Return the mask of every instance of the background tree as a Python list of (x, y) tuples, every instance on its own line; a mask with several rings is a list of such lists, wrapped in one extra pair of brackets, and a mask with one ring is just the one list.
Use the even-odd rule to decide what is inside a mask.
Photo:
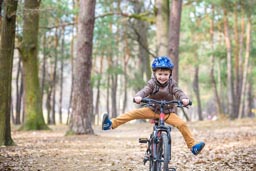
[(157, 40), (156, 48), (156, 52), (157, 56), (163, 56), (168, 55), (168, 43), (169, 25), (169, 20), (170, 8), (169, 0), (157, 0), (155, 1), (156, 21), (156, 42)]
[(11, 91), (12, 93), (11, 84), (12, 77), (13, 59), (14, 49), (15, 31), (16, 13), (18, 1), (9, 0), (5, 0), (4, 3), (4, 10), (3, 21), (1, 27), (1, 31), (0, 54), (0, 90), (0, 146), (5, 145), (13, 145), (14, 143), (11, 137), (11, 127), (10, 123), (11, 109)]
[(25, 0), (24, 5), (24, 17), (23, 34), (21, 46), (19, 48), (21, 55), (22, 62), (24, 71), (24, 78), (25, 100), (25, 121), (23, 125), (22, 124), (22, 129), (27, 130), (35, 130), (48, 129), (47, 125), (46, 125), (43, 117), (42, 106), (42, 99), (40, 86), (39, 82), (38, 71), (38, 40), (39, 18), (39, 13), (40, 1), (29, 0)]
[(93, 102), (91, 86), (91, 76), (92, 58), (93, 38), (93, 34), (95, 18), (95, 8), (96, 0), (80, 0), (80, 8), (78, 26), (78, 36), (79, 34), (77, 45), (77, 55), (75, 63), (74, 86), (72, 106), (72, 113), (69, 128), (72, 133), (79, 134), (92, 134), (93, 130), (91, 126), (91, 115), (93, 111), (92, 108), (92, 102)]
[(247, 79), (250, 67), (249, 64), (249, 57), (251, 45), (251, 19), (249, 15), (247, 26), (247, 30), (246, 39), (247, 37), (246, 44), (246, 50), (244, 63), (243, 67), (244, 66), (242, 81), (241, 90), (241, 101), (239, 105), (239, 109), (238, 118), (242, 118), (243, 114), (243, 112), (242, 112), (244, 108), (245, 103), (244, 101), (246, 94), (245, 90), (246, 88), (246, 82), (249, 82), (248, 79)]
[[(192, 110), (188, 110), (192, 119), (197, 119), (200, 108), (204, 119), (222, 113), (229, 117), (238, 118), (238, 108), (242, 112), (241, 117), (248, 116), (255, 107), (255, 71), (252, 69), (256, 62), (252, 57), (255, 53), (255, 45), (250, 43), (250, 49), (247, 45), (246, 27), (251, 16), (251, 29), (255, 28), (255, 10), (252, 8), (256, 2), (247, 0), (221, 1), (200, 0), (194, 1), (188, 0), (181, 4), (180, 35), (179, 42), (174, 44), (179, 50), (177, 54), (182, 57), (175, 66), (175, 71), (179, 70), (178, 74), (183, 76), (177, 79), (179, 84), (193, 100)], [(149, 68), (152, 57), (164, 54), (158, 54), (160, 41), (175, 41), (175, 37), (170, 39), (166, 30), (175, 36), (175, 25), (169, 24), (172, 19), (168, 20), (168, 16), (177, 9), (168, 12), (169, 6), (182, 1), (113, 1), (98, 0), (96, 4), (94, 33), (93, 38), (92, 70), (91, 75), (91, 88), (96, 98), (94, 102), (95, 110), (91, 115), (97, 115), (100, 119), (102, 113), (107, 111), (111, 114), (118, 114), (135, 107), (131, 100), (136, 90), (140, 89), (148, 77), (152, 77)], [(38, 57), (39, 77), (41, 81), (41, 92), (43, 97), (43, 102), (48, 104), (49, 117), (45, 114), (45, 120), (53, 118), (54, 109), (64, 109), (63, 118), (66, 119), (66, 112), (71, 111), (68, 103), (72, 103), (73, 99), (65, 95), (73, 91), (71, 84), (72, 80), (70, 76), (75, 74), (73, 70), (73, 57), (76, 51), (73, 45), (77, 43), (78, 34), (77, 27), (78, 1), (59, 0), (59, 1), (45, 0), (40, 3), (40, 11), (45, 15), (40, 15)], [(17, 112), (13, 112), (13, 120), (17, 123), (23, 120), (23, 99), (22, 95), (23, 89), (22, 68), (15, 55), (14, 62), (14, 70), (17, 75), (13, 75), (13, 82), (17, 82), (13, 98), (18, 103), (12, 103)], [(235, 112), (229, 113), (226, 107), (228, 103), (227, 51), (225, 47), (224, 16), (224, 8), (226, 12), (230, 35), (232, 74), (231, 82), (233, 83), (234, 98), (231, 102)], [(25, 18), (21, 15), (17, 15), (17, 40), (21, 41), (23, 29), (22, 25)], [(64, 94), (62, 103), (61, 99), (61, 73), (63, 73)], [(21, 5), (17, 9), (22, 13), (25, 1), (20, 1)], [(192, 87), (193, 80), (197, 92), (201, 93), (195, 96)], [(247, 49), (249, 49), (248, 54), (248, 69), (245, 64)], [(255, 37), (252, 31), (251, 42), (255, 42)], [(167, 55), (171, 56), (169, 52), (170, 46), (168, 44)], [(242, 104), (238, 100), (244, 95)], [(248, 72), (243, 82), (244, 72)], [(214, 6), (214, 16), (212, 12), (212, 6)], [(64, 41), (64, 46), (59, 43)], [(215, 94), (219, 95), (218, 101)], [(95, 120), (91, 119), (92, 125)], [(47, 108), (42, 104), (43, 109)]]
[[(138, 55), (137, 53), (138, 58), (138, 62), (139, 66), (140, 66), (135, 74), (136, 75), (136, 79), (138, 82), (138, 87), (135, 88), (136, 91), (140, 89), (141, 89), (141, 85), (143, 85), (145, 81), (150, 79), (151, 75), (150, 63), (149, 54), (150, 53), (148, 49), (149, 49), (148, 40), (148, 33), (149, 23), (139, 18), (137, 19), (133, 19), (132, 24), (132, 28), (134, 32), (134, 38), (138, 44)], [(148, 8), (145, 6), (143, 1), (134, 1), (133, 3), (134, 13), (136, 14), (140, 14), (145, 13), (145, 9)]]
[[(0, 27), (1, 29), (2, 17), (2, 8), (3, 0), (0, 0)], [(0, 31), (1, 31), (1, 30), (0, 29)]]
[[(227, 10), (224, 6), (223, 9), (224, 7), (223, 12), (224, 12), (223, 23), (225, 38), (226, 49), (227, 57), (227, 84), (228, 102), (228, 113), (232, 114), (232, 115), (236, 114), (234, 112), (234, 104), (232, 103), (234, 98), (233, 83), (233, 78), (232, 65), (233, 67), (232, 60), (232, 50), (230, 34), (229, 22), (228, 21)], [(234, 117), (233, 115), (232, 117)]]
[(173, 71), (172, 76), (178, 83), (179, 76), (178, 78), (179, 72), (179, 46), (180, 30), (180, 26), (182, 10), (182, 0), (172, 0), (171, 8), (170, 13), (170, 22), (169, 42), (169, 56), (172, 58), (175, 68)]
[(215, 45), (214, 36), (214, 30), (215, 22), (214, 24), (215, 10), (214, 5), (210, 5), (211, 7), (210, 24), (210, 40), (211, 50), (210, 54), (211, 58), (211, 65), (210, 74), (211, 82), (214, 94), (215, 101), (218, 115), (222, 115), (223, 114), (223, 110), (221, 105), (221, 101), (220, 99), (218, 90), (216, 80), (214, 71), (216, 58), (213, 52), (214, 52)]

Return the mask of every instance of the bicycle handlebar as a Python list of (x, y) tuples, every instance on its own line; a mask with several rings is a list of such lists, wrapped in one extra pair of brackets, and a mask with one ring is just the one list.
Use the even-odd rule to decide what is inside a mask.
[[(141, 103), (144, 103), (149, 105), (155, 103), (160, 105), (163, 106), (170, 104), (177, 104), (177, 107), (185, 107), (182, 102), (183, 101), (177, 100), (173, 100), (169, 101), (165, 100), (158, 100), (147, 98), (142, 98)], [(189, 104), (186, 106), (190, 105), (190, 106), (192, 105), (192, 101), (189, 101)], [(134, 99), (133, 101), (135, 102)]]

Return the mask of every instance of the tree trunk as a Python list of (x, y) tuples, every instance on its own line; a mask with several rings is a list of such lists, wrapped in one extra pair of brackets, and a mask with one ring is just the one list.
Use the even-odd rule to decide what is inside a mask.
[(18, 61), (18, 66), (16, 78), (16, 113), (14, 121), (14, 124), (19, 125), (17, 124), (21, 124), (20, 116), (21, 114), (21, 108), (23, 92), (23, 81), (21, 62), (20, 57)]
[(59, 122), (61, 125), (63, 121), (61, 120), (63, 120), (62, 115), (62, 105), (63, 89), (63, 80), (64, 64), (64, 59), (65, 55), (66, 55), (64, 51), (66, 50), (64, 50), (65, 46), (64, 48), (65, 44), (65, 29), (63, 26), (62, 30), (61, 35), (62, 40), (61, 38), (61, 51), (60, 66), (60, 85), (59, 100)]
[[(71, 87), (69, 100), (68, 113), (66, 124), (69, 124), (70, 117), (71, 113), (73, 94), (73, 89), (74, 85), (73, 87), (74, 81), (74, 47), (75, 41), (74, 43), (75, 35), (75, 28), (73, 28), (72, 31), (72, 37), (70, 46), (70, 50), (71, 58), (70, 56), (71, 68)], [(76, 23), (77, 17), (77, 15), (73, 18), (74, 22), (75, 23)], [(76, 8), (76, 4), (73, 0), (73, 8)]]
[(109, 105), (110, 101), (109, 103), (110, 99), (109, 101), (110, 97), (110, 92), (109, 91), (110, 87), (109, 89), (110, 85), (110, 76), (111, 75), (107, 74), (107, 103), (106, 101), (107, 107), (107, 113), (111, 112), (110, 111), (110, 103)]
[(43, 58), (42, 71), (41, 76), (42, 74), (41, 87), (41, 91), (42, 97), (43, 99), (44, 92), (45, 80), (46, 66), (46, 32), (43, 36), (43, 48), (42, 46), (43, 50)]
[(235, 112), (235, 116), (239, 117), (239, 109), (241, 101), (242, 93), (241, 95), (242, 87), (243, 75), (244, 67), (243, 69), (244, 47), (245, 31), (245, 17), (241, 17), (241, 28), (239, 42), (239, 53), (238, 57), (239, 63), (239, 78), (237, 79), (238, 83), (237, 88), (237, 100), (235, 104), (236, 106)]
[(247, 100), (248, 104), (247, 102), (248, 105), (247, 110), (247, 117), (252, 118), (254, 117), (252, 110), (253, 110), (253, 97), (254, 99), (253, 94), (252, 88), (253, 82), (252, 84), (252, 79), (249, 79), (247, 85), (248, 83), (248, 93), (247, 98), (248, 96)]
[[(139, 87), (136, 87), (136, 89), (140, 89), (143, 87), (140, 87), (144, 84), (147, 79), (148, 81), (151, 77), (150, 61), (149, 57), (148, 46), (148, 39), (147, 41), (148, 33), (148, 23), (144, 21), (140, 20), (135, 20), (134, 27), (134, 31), (136, 36), (136, 40), (138, 43), (139, 47), (139, 51), (138, 55), (139, 59), (139, 63), (138, 66), (141, 66), (140, 69), (137, 74), (137, 78), (135, 79), (139, 80), (139, 83)], [(134, 12), (137, 13), (141, 13), (145, 11), (142, 1), (134, 1)], [(140, 83), (144, 83), (142, 84), (140, 84)]]
[(54, 40), (55, 41), (54, 48), (55, 46), (54, 58), (53, 75), (52, 82), (51, 86), (52, 84), (52, 107), (51, 120), (51, 124), (55, 125), (56, 123), (56, 114), (55, 110), (56, 104), (56, 93), (57, 77), (56, 79), (57, 73), (58, 56), (58, 46), (59, 38), (58, 31), (56, 28)]
[(45, 122), (43, 117), (42, 106), (42, 99), (40, 86), (39, 82), (38, 71), (38, 57), (37, 59), (38, 51), (38, 38), (39, 16), (39, 11), (40, 1), (30, 0), (25, 0), (24, 9), (24, 19), (23, 34), (23, 38), (22, 43), (20, 49), (24, 72), (24, 77), (25, 99), (25, 121), (21, 128), (25, 130), (36, 130), (49, 129)]
[(95, 116), (97, 113), (98, 117), (97, 124), (100, 124), (100, 118), (101, 114), (99, 112), (100, 99), (101, 95), (100, 87), (101, 83), (101, 79), (103, 72), (103, 55), (101, 55), (100, 62), (100, 70), (98, 74), (97, 83), (96, 87), (97, 87), (96, 97), (95, 106)]
[[(234, 97), (236, 97), (233, 102), (234, 104), (234, 115), (236, 115), (237, 117), (238, 113), (240, 100), (240, 71), (241, 73), (240, 69), (239, 64), (240, 66), (239, 55), (239, 40), (238, 27), (238, 23), (237, 8), (235, 8), (234, 11), (234, 60), (235, 58), (234, 63)], [(236, 4), (235, 4), (236, 6), (238, 5)]]
[(227, 106), (228, 110), (228, 114), (232, 117), (230, 118), (234, 118), (237, 116), (234, 116), (233, 103), (234, 96), (233, 89), (232, 65), (232, 56), (231, 51), (232, 53), (231, 46), (231, 42), (230, 38), (228, 22), (227, 13), (226, 9), (222, 9), (224, 10), (224, 29), (225, 39), (227, 55), (227, 86), (228, 100), (228, 104)]
[[(215, 57), (212, 53), (211, 58), (211, 65), (210, 74), (211, 82), (213, 89), (215, 99), (216, 103), (217, 110), (218, 114), (223, 114), (223, 112), (220, 99), (218, 91), (217, 86), (215, 79), (214, 70), (215, 61)], [(210, 21), (210, 30), (211, 44), (211, 48), (213, 51), (214, 47), (214, 16), (215, 18), (214, 11), (214, 6), (212, 6), (212, 17)]]
[(156, 44), (156, 50), (157, 56), (168, 56), (168, 43), (169, 25), (169, 15), (170, 11), (169, 6), (169, 0), (156, 0), (156, 22)]
[(179, 66), (179, 47), (180, 29), (181, 16), (182, 8), (182, 0), (172, 0), (172, 2), (170, 14), (170, 22), (169, 43), (169, 55), (172, 59), (175, 67), (173, 71), (172, 76), (177, 82), (178, 84)]
[(93, 37), (93, 33), (95, 17), (95, 6), (96, 0), (80, 0), (80, 7), (78, 27), (78, 35), (77, 48), (77, 55), (75, 65), (73, 101), (72, 102), (72, 115), (69, 127), (70, 132), (77, 134), (94, 134), (91, 124), (92, 103), (93, 99), (92, 97), (91, 84), (91, 77), (92, 59)]
[(241, 100), (239, 108), (239, 113), (238, 118), (242, 118), (243, 114), (242, 112), (244, 107), (245, 102), (244, 102), (246, 94), (246, 85), (248, 72), (249, 64), (250, 50), (251, 34), (251, 20), (249, 17), (247, 25), (247, 32), (246, 36), (247, 38), (246, 45), (246, 49), (245, 60), (243, 69), (245, 70), (243, 70), (242, 85), (241, 96)]
[(47, 116), (47, 123), (50, 124), (51, 124), (51, 110), (52, 112), (51, 108), (52, 108), (51, 104), (51, 100), (52, 90), (51, 86), (49, 86), (46, 91), (46, 102)]
[(5, 0), (4, 3), (4, 9), (3, 22), (1, 26), (1, 31), (0, 54), (0, 90), (0, 146), (5, 145), (7, 146), (14, 145), (14, 141), (12, 140), (11, 133), (10, 117), (11, 115), (11, 97), (12, 87), (11, 89), (12, 73), (13, 61), (15, 33), (16, 13), (18, 1), (9, 0)]
[(113, 118), (117, 117), (117, 96), (116, 98), (117, 94), (117, 83), (118, 75), (116, 73), (112, 73), (111, 78), (111, 97), (112, 115)]
[[(2, 12), (2, 8), (3, 0), (0, 0), (0, 31), (1, 33), (2, 26), (1, 27), (2, 23), (2, 14), (1, 16)], [(1, 39), (1, 34), (0, 35), (0, 41)]]
[[(110, 87), (110, 91), (108, 90), (109, 99), (111, 99), (111, 117), (115, 118), (116, 116), (117, 118), (117, 112), (116, 101), (117, 85), (117, 76), (116, 72), (109, 72), (108, 75), (108, 87)], [(108, 61), (108, 64), (109, 70), (113, 70), (116, 65), (114, 63), (112, 56), (113, 56), (111, 51), (107, 53), (111, 54), (107, 57)]]
[(127, 97), (128, 77), (127, 72), (128, 66), (128, 62), (130, 58), (131, 54), (128, 44), (127, 35), (126, 33), (124, 38), (125, 42), (125, 48), (124, 61), (123, 59), (124, 65), (124, 94), (123, 105), (122, 112), (124, 113), (126, 109), (127, 103)]
[(101, 94), (100, 87), (101, 81), (98, 77), (97, 81), (97, 85), (96, 86), (97, 90), (96, 95), (95, 108), (95, 112), (94, 112), (96, 117), (96, 114), (98, 116), (97, 125), (100, 124), (99, 120), (101, 115), (100, 115), (99, 111), (100, 99), (100, 92)]
[[(199, 86), (199, 80), (198, 76), (199, 70), (198, 63), (197, 66), (195, 68), (195, 72), (193, 84), (193, 89), (196, 95), (197, 102), (198, 104), (198, 108), (197, 113), (198, 111), (198, 116), (199, 120), (203, 120), (201, 105), (200, 95)], [(196, 59), (197, 61), (197, 56)]]

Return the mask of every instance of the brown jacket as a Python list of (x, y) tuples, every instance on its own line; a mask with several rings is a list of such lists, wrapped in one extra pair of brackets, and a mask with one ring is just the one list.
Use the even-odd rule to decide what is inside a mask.
[[(180, 100), (184, 99), (188, 99), (188, 98), (185, 94), (177, 85), (176, 81), (171, 78), (169, 80), (165, 85), (161, 85), (153, 76), (148, 82), (146, 86), (138, 92), (137, 92), (135, 96), (139, 96), (143, 98), (146, 97), (151, 98), (157, 100), (165, 100), (170, 101), (175, 99)], [(165, 114), (173, 113), (175, 112), (174, 105), (169, 105), (165, 107), (164, 112)], [(159, 106), (154, 106), (156, 107), (150, 107), (154, 112), (159, 113), (160, 113)]]

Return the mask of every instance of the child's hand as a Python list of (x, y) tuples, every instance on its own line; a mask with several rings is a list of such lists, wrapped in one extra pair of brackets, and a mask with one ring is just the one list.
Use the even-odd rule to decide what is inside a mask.
[(134, 96), (134, 101), (138, 104), (141, 102), (142, 98), (143, 97), (137, 96), (135, 98)]
[(184, 106), (187, 106), (189, 103), (189, 99), (182, 99), (182, 102)]

